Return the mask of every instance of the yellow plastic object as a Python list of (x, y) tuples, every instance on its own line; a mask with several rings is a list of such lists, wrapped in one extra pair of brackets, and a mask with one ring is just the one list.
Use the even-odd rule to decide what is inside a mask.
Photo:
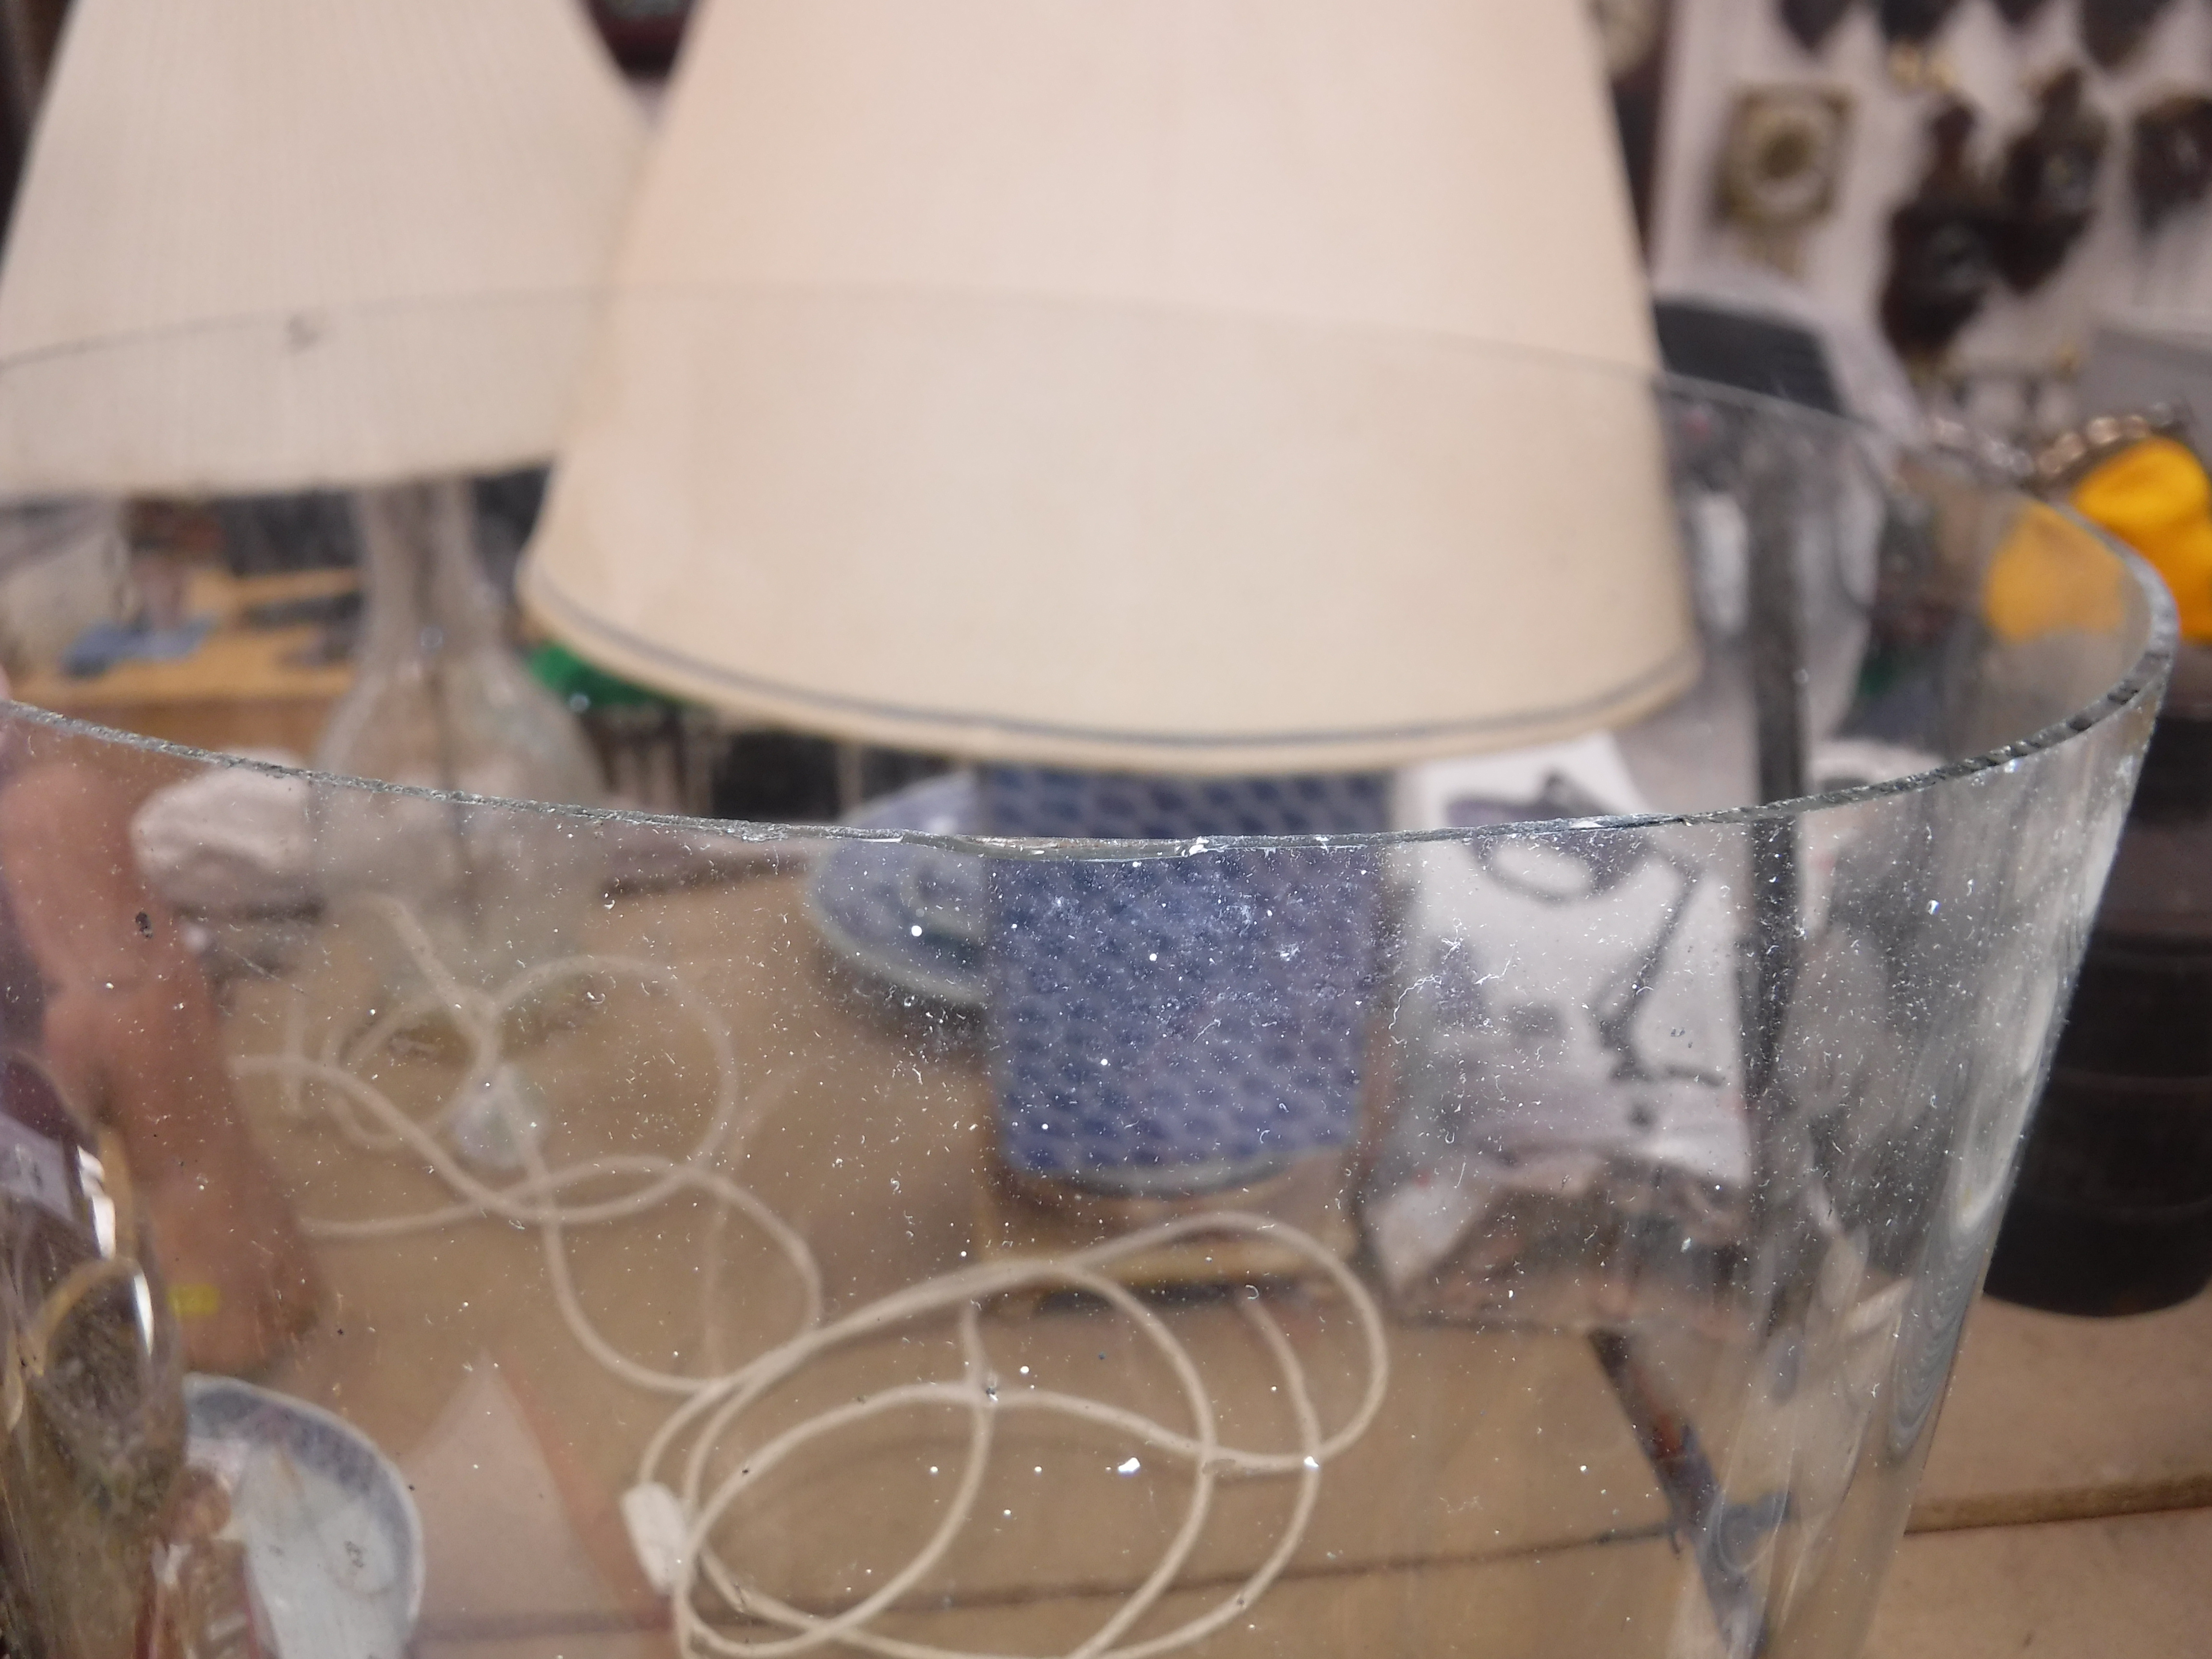
[(2182, 443), (2151, 437), (2096, 467), (2075, 489), (2072, 502), (2083, 515), (2133, 546), (2159, 570), (2175, 595), (2184, 635), (2194, 641), (2212, 642), (2212, 484), (2197, 456)]
[(1984, 617), (2000, 639), (2017, 642), (2068, 629), (2103, 631), (2119, 628), (2124, 621), (2124, 573), (2107, 556), (2087, 557), (2081, 530), (2050, 507), (2033, 503), (2023, 507), (1990, 565), (1983, 597)]

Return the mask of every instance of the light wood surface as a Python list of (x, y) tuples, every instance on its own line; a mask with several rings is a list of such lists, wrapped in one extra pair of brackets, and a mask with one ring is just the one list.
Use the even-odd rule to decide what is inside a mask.
[(2089, 1320), (2042, 1313), (1984, 1297), (1972, 1320), (1912, 1518), (1917, 1532), (2212, 1507), (2212, 1294), (2178, 1308), (2118, 1320)]
[(2212, 1647), (2212, 1509), (2190, 1512), (2008, 1527), (1908, 1537), (1895, 1567), (1867, 1650), (1869, 1659), (2020, 1659), (2020, 1656), (2090, 1659), (2191, 1659)]
[(195, 653), (174, 661), (127, 660), (94, 678), (78, 679), (54, 671), (27, 678), (12, 688), (17, 700), (76, 718), (191, 747), (210, 750), (283, 749), (304, 757), (311, 751), (331, 705), (352, 682), (352, 663), (306, 664), (299, 659), (315, 644), (320, 630), (312, 623), (264, 629), (246, 627), (243, 616), (252, 607), (350, 591), (357, 586), (357, 574), (348, 569), (300, 572), (238, 580), (216, 569), (196, 572), (189, 586), (185, 614), (215, 617), (216, 626)]
[[(1587, 1341), (1577, 1337), (1392, 1322), (1389, 1411), (1382, 1425), (1324, 1472), (1322, 1501), (1280, 1583), (1204, 1654), (1707, 1655), (1712, 1638), (1693, 1564), (1668, 1540), (1665, 1503)], [(424, 1659), (665, 1659), (665, 1613), (632, 1560), (616, 1506), (669, 1402), (619, 1382), (584, 1356), (555, 1306), (539, 1234), (483, 1221), (323, 1251), (333, 1297), (324, 1324), (274, 1382), (346, 1414), (398, 1460), (422, 1510), (432, 1571), (417, 1649)], [(2116, 1656), (2194, 1651), (2159, 1644), (2203, 1607), (2212, 1448), (2212, 1299), (2145, 1319), (2094, 1322), (1979, 1306), (1870, 1650), (1886, 1659), (1966, 1659), (2021, 1648), (1962, 1644), (1965, 1628), (2037, 1637), (2035, 1650)], [(825, 970), (795, 864), (741, 881), (592, 906), (578, 942), (673, 966), (726, 1018), (758, 1127), (730, 1166), (814, 1246), (832, 1316), (972, 1258), (991, 1094), (972, 1030)], [(1140, 1475), (1115, 1473), (1129, 1449), (1111, 1431), (1010, 1412), (969, 1532), (887, 1631), (988, 1653), (1064, 1653), (1097, 1629), (1155, 1559), (1182, 1516), (1188, 1472), (1146, 1453)], [(750, 1577), (800, 1605), (848, 1606), (919, 1547), (965, 1444), (964, 1416), (918, 1412), (878, 1419), (775, 1474), (720, 1538)], [(756, 1230), (681, 1198), (641, 1218), (569, 1235), (576, 1291), (609, 1340), (639, 1359), (684, 1370), (725, 1370), (792, 1329), (800, 1303), (790, 1271)], [(682, 1155), (708, 1121), (708, 1045), (661, 993), (598, 984), (519, 1018), (509, 1042), (549, 1097), (551, 1164), (612, 1148)], [(1076, 1387), (1173, 1422), (1183, 1408), (1173, 1379), (1133, 1328), (1100, 1306), (995, 1310), (984, 1340), (1006, 1388)], [(311, 1217), (419, 1212), (447, 1196), (415, 1159), (354, 1150), (258, 1082), (246, 1094), (257, 1131)], [(1230, 1297), (1198, 1298), (1164, 1313), (1222, 1403), (1224, 1435), (1282, 1445), (1290, 1428), (1275, 1367)], [(244, 1053), (276, 1048), (295, 999), (310, 1024), (378, 1004), (375, 952), (335, 926), (288, 977), (240, 990), (230, 1036)], [(755, 1437), (827, 1407), (958, 1366), (948, 1322), (887, 1332), (819, 1362), (764, 1402)], [(1282, 1534), (1292, 1485), (1227, 1484), (1174, 1596), (1139, 1629), (1152, 1632), (1230, 1593)], [(1267, 1300), (1306, 1364), (1323, 1420), (1342, 1422), (1361, 1381), (1351, 1310), (1321, 1289), (1281, 1286)], [(1723, 1407), (1748, 1394), (1718, 1346), (1688, 1336), (1646, 1357), (1701, 1402), (1698, 1430), (1717, 1449), (1745, 1443)], [(459, 1074), (457, 1046), (430, 1021), (365, 1068), (410, 1112), (435, 1111)], [(2103, 1645), (2074, 1645), (2091, 1607), (2103, 1607)], [(1639, 1628), (1669, 1609), (1676, 1628)]]

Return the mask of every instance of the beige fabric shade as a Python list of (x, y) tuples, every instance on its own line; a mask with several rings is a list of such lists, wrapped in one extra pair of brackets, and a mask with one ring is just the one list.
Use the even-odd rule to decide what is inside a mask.
[(641, 115), (570, 0), (76, 0), (30, 156), (0, 276), (0, 489), (227, 491), (362, 483), (514, 465), (550, 455), (643, 149)]
[(889, 743), (1089, 767), (1224, 771), (1356, 766), (1555, 736), (1627, 718), (1685, 685), (1695, 660), (1649, 387), (1652, 347), (1617, 151), (1583, 0), (714, 0), (686, 49), (525, 584), (543, 621), (615, 671), (730, 708)]

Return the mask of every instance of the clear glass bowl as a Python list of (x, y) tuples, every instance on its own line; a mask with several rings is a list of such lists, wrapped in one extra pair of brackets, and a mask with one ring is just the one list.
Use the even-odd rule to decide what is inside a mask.
[[(403, 1473), (421, 1540), (368, 1502), (276, 1518), (317, 1564), (265, 1583), (384, 1618), (423, 1655), (868, 1652), (881, 1655), (1835, 1655), (1858, 1652), (1906, 1511), (2172, 653), (2171, 605), (2142, 568), (2086, 528), (1956, 467), (1781, 406), (1678, 383), (1648, 391), (1664, 429), (1705, 651), (1698, 687), (1656, 717), (1532, 765), (1415, 769), (1392, 833), (1128, 842), (992, 840), (963, 833), (963, 781), (940, 781), (921, 829), (722, 824), (467, 799), (452, 811), (566, 842), (558, 879), (587, 884), (576, 951), (483, 982), (440, 961), (426, 920), (391, 896), (270, 908), (252, 872), (307, 853), (276, 836), (233, 847), (241, 793), (302, 825), (388, 818), (386, 790), (179, 750), (8, 708), (9, 793), (42, 775), (80, 777), (168, 827), (144, 873), (204, 947), (234, 1105), (312, 1249), (316, 1318), (260, 1379), (352, 1425)], [(1241, 939), (1246, 912), (1315, 906), (1353, 931), (1328, 984), (1354, 1049), (1286, 1086), (1337, 1091), (1346, 1133), (1213, 1191), (1005, 1174), (997, 1125), (1057, 1086), (1092, 1111), (1113, 1097), (1014, 1063), (1022, 1047), (1141, 1068), (1194, 1018), (1236, 1015), (1259, 1053), (1308, 997), (1232, 949), (1185, 950), (1172, 997), (1144, 989), (1145, 939)], [(994, 976), (1012, 903), (1045, 913), (1068, 892), (1061, 960), (1099, 962), (1087, 1014)], [(50, 987), (94, 970), (115, 941), (29, 925)], [(171, 1271), (182, 1328), (244, 1310)], [(245, 872), (219, 903), (185, 877), (220, 857)], [(72, 901), (13, 891), (18, 920)]]

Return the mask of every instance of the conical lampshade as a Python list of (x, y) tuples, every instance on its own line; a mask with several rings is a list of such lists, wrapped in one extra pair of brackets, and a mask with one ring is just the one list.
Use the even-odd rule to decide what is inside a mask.
[(550, 454), (642, 149), (642, 118), (570, 0), (76, 0), (31, 155), (0, 277), (0, 489), (234, 491), (362, 483), (518, 464)]
[(526, 583), (538, 615), (580, 649), (624, 673), (725, 706), (891, 743), (1099, 769), (1243, 772), (1355, 766), (1547, 737), (1626, 717), (1685, 684), (1694, 659), (1645, 374), (1654, 359), (1626, 193), (1585, 6), (1563, 0), (715, 0), (686, 50)]

